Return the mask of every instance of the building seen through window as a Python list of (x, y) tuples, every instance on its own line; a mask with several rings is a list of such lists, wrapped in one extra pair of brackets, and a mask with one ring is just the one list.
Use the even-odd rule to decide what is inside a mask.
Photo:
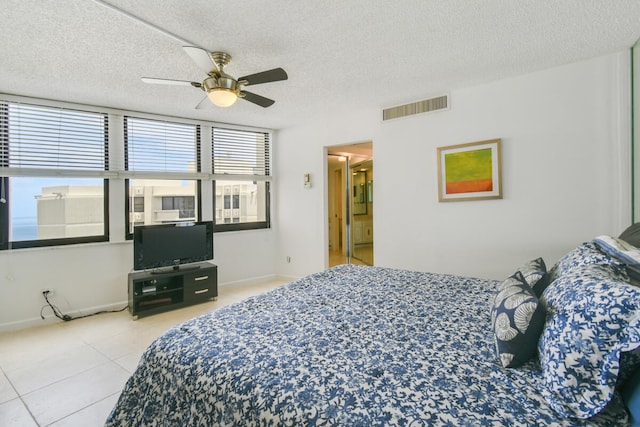
[(74, 238), (89, 236), (99, 236), (104, 234), (104, 192), (105, 188), (103, 179), (94, 179), (15, 177), (10, 181), (10, 193), (14, 195), (13, 199), (14, 205), (10, 215), (10, 240), (14, 242), (27, 241)]
[(216, 224), (251, 223), (263, 222), (266, 221), (266, 215), (267, 191), (265, 182), (245, 181), (216, 181), (215, 185), (216, 197), (215, 203), (216, 209), (215, 220)]
[(129, 217), (129, 232), (133, 234), (133, 228), (137, 225), (150, 225), (183, 221), (188, 222), (197, 221), (197, 180), (162, 180), (130, 179), (129, 184), (129, 204), (130, 208)]
[(108, 176), (110, 172), (108, 115), (104, 113), (14, 102), (0, 101), (0, 167), (2, 171), (0, 182), (0, 249), (19, 248), (103, 241), (108, 240)]

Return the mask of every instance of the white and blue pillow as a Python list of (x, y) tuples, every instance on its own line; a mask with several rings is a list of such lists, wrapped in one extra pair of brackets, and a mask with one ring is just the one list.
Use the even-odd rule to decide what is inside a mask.
[(497, 355), (502, 367), (518, 367), (535, 356), (538, 342), (545, 319), (545, 311), (532, 289), (521, 272), (517, 271), (499, 285), (492, 306), (491, 315)]
[(540, 297), (548, 285), (549, 283), (549, 277), (544, 260), (541, 258), (537, 258), (526, 263), (518, 269), (524, 277), (527, 283), (533, 290), (536, 296)]
[(590, 265), (609, 265), (618, 271), (627, 273), (624, 263), (617, 260), (600, 250), (594, 242), (590, 241), (581, 244), (566, 254), (556, 262), (549, 272), (549, 281), (552, 282), (559, 277), (569, 272), (574, 269), (578, 269)]

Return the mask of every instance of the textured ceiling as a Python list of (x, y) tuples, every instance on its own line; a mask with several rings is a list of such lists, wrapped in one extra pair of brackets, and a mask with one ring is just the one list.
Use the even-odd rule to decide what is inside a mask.
[[(640, 37), (640, 0), (402, 0), (246, 1), (238, 2), (206, 0), (108, 0), (108, 4), (127, 12), (123, 14), (98, 0), (2, 0), (0, 11), (0, 92), (221, 122), (273, 128), (289, 127), (326, 113), (359, 108), (384, 108), (446, 93), (454, 89), (505, 78), (626, 49)], [(144, 84), (141, 76), (199, 81), (205, 76), (180, 47), (186, 42), (211, 50), (227, 50), (234, 58), (224, 71), (236, 77), (278, 67), (286, 69), (290, 80), (253, 86), (249, 90), (277, 101), (272, 107), (264, 109), (243, 100), (229, 108), (194, 109), (205, 93), (190, 87)]]

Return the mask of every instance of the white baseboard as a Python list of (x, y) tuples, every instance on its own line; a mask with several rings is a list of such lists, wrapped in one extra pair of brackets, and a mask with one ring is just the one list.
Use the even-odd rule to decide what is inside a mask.
[(250, 278), (236, 281), (221, 283), (218, 284), (218, 288), (234, 288), (251, 285), (278, 280), (278, 281), (289, 282), (293, 280), (297, 279), (297, 277), (293, 277), (273, 274), (274, 275), (268, 275)]

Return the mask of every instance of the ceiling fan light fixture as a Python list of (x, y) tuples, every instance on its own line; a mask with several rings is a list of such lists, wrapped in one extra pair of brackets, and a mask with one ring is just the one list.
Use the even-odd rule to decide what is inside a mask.
[(237, 100), (238, 96), (234, 91), (224, 88), (215, 88), (208, 91), (208, 97), (212, 103), (219, 107), (228, 107), (234, 104)]
[(192, 81), (143, 77), (142, 81), (146, 83), (159, 84), (169, 84), (195, 87), (205, 92), (208, 96), (197, 104), (196, 109), (200, 109), (202, 104), (207, 98), (215, 105), (221, 107), (230, 107), (240, 98), (264, 108), (273, 105), (275, 101), (251, 92), (243, 91), (244, 86), (287, 80), (288, 76), (282, 68), (277, 68), (245, 76), (238, 80), (224, 72), (224, 67), (231, 61), (231, 55), (225, 52), (218, 51), (210, 52), (204, 49), (193, 46), (183, 46), (185, 51), (207, 75), (201, 83)]
[(206, 91), (208, 97), (213, 104), (220, 107), (228, 107), (234, 104), (238, 97), (239, 89), (236, 80), (221, 72), (221, 74), (216, 75), (206, 78), (202, 85)]

